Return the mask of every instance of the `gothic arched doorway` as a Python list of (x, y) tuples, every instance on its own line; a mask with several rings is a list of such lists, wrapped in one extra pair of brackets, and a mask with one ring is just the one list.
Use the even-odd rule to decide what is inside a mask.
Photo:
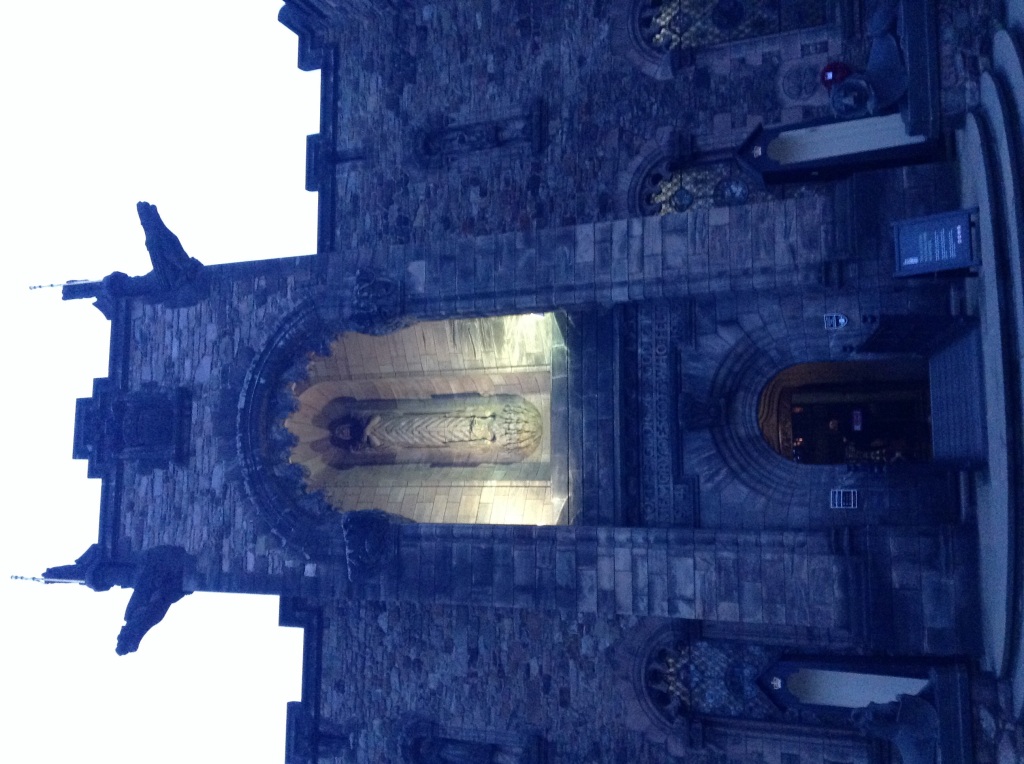
[(818, 362), (798, 364), (783, 370), (768, 383), (760, 396), (758, 418), (761, 431), (768, 444), (782, 456), (793, 461), (812, 464), (883, 465), (898, 462), (921, 462), (931, 459), (931, 435), (927, 361), (914, 358), (898, 358), (881, 361)]

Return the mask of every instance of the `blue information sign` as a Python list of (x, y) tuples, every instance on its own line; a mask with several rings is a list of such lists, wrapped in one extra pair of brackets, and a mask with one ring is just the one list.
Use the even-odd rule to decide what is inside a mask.
[(972, 244), (971, 215), (975, 210), (958, 210), (893, 223), (895, 243), (895, 276), (909, 276), (965, 268), (976, 265)]

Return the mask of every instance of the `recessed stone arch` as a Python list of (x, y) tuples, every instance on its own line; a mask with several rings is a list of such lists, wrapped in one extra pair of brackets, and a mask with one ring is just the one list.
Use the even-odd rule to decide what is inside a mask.
[[(417, 323), (387, 315), (385, 324), (394, 331), (367, 332), (366, 312), (309, 299), (282, 322), (249, 369), (243, 386), (238, 417), (238, 447), (246, 491), (264, 520), (280, 538), (314, 558), (345, 554), (342, 513), (378, 507), (409, 520), (424, 522), (482, 522), (535, 525), (564, 521), (566, 469), (553, 466), (550, 432), (551, 408), (551, 346), (524, 348), (523, 343), (540, 343), (545, 331), (558, 332), (551, 316), (532, 315)], [(342, 465), (318, 456), (317, 448), (332, 437), (331, 427), (318, 419), (323, 412), (337, 409), (367, 415), (365, 425), (376, 416), (375, 445), (398, 438), (400, 448), (379, 448), (373, 458)], [(429, 353), (421, 347), (460, 333), (476, 353), (481, 345), (502, 346), (511, 355), (489, 365), (458, 370), (444, 368), (443, 352)], [(533, 428), (517, 452), (508, 445), (509, 431)], [(413, 352), (408, 362), (420, 364), (420, 371), (397, 367), (400, 355)], [(490, 432), (498, 435), (481, 444), (462, 442), (461, 429), (477, 440)], [(428, 491), (441, 512), (423, 513), (423, 499)], [(456, 442), (439, 447), (430, 439), (437, 435)], [(415, 489), (419, 503), (408, 499)], [(526, 338), (528, 325), (536, 330)]]
[(283, 422), (293, 440), (289, 461), (302, 467), (306, 489), (320, 493), (338, 511), (365, 506), (386, 506), (391, 512), (419, 522), (547, 525), (559, 523), (566, 490), (559, 487), (559, 454), (552, 446), (552, 421), (561, 409), (552, 406), (552, 349), (562, 338), (552, 315), (523, 315), (419, 322), (382, 337), (343, 333), (333, 339), (327, 352), (311, 357), (306, 377), (292, 386), (298, 405)]
[[(892, 523), (937, 522), (952, 510), (951, 475), (936, 464), (903, 462), (878, 469), (845, 464), (804, 464), (785, 458), (765, 440), (762, 401), (764, 392), (781, 371), (799, 364), (850, 360), (846, 348), (869, 329), (859, 327), (840, 338), (823, 328), (820, 317), (809, 316), (789, 322), (788, 326), (772, 325), (756, 315), (744, 315), (740, 322), (719, 324), (715, 336), (702, 338), (695, 353), (687, 355), (683, 362), (684, 414), (684, 447), (687, 472), (696, 473), (700, 482), (701, 522), (711, 527), (810, 528), (870, 522)], [(833, 489), (858, 491), (857, 507), (832, 507)], [(869, 360), (895, 359), (899, 356), (867, 356)]]
[(291, 445), (290, 437), (280, 424), (294, 406), (294, 399), (287, 394), (288, 383), (301, 377), (309, 354), (324, 347), (343, 324), (326, 316), (310, 298), (283, 320), (250, 366), (243, 384), (238, 410), (237, 443), (245, 491), (265, 524), (284, 542), (302, 551), (306, 556), (319, 559), (344, 555), (344, 535), (340, 517), (320, 495), (308, 493), (303, 486), (301, 468), (288, 462), (287, 453)]
[(709, 431), (719, 452), (733, 474), (748, 487), (760, 493), (770, 486), (773, 491), (792, 491), (800, 485), (802, 476), (798, 467), (782, 459), (764, 442), (756, 415), (760, 391), (792, 354), (791, 349), (764, 347), (746, 333), (739, 333), (733, 346), (722, 360), (711, 382), (710, 399), (714, 414), (710, 423)]

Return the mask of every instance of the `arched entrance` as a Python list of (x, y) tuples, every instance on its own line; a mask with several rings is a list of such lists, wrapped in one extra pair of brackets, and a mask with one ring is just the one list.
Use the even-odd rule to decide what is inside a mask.
[(552, 349), (561, 344), (561, 334), (552, 315), (529, 315), (421, 322), (382, 336), (342, 332), (331, 341), (326, 353), (311, 356), (303, 378), (291, 386), (296, 405), (283, 424), (293, 440), (287, 460), (302, 469), (305, 491), (319, 494), (338, 512), (374, 506), (419, 522), (549, 525), (565, 522), (566, 484), (565, 454), (552, 447), (552, 429), (565, 414), (564, 405), (552, 404)]
[(763, 436), (772, 449), (790, 461), (812, 464), (844, 464), (854, 466), (880, 466), (903, 462), (923, 462), (931, 459), (931, 436), (927, 361), (915, 358), (896, 358), (883, 361), (839, 361), (804, 363), (788, 367), (771, 379), (759, 397), (758, 422)]

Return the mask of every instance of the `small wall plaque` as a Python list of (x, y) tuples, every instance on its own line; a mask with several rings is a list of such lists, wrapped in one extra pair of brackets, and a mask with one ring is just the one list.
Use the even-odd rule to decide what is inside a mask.
[(826, 330), (834, 331), (845, 327), (848, 323), (848, 318), (845, 314), (839, 313), (826, 313), (824, 316), (824, 326)]
[(893, 223), (895, 245), (895, 276), (902, 277), (966, 268), (976, 264), (972, 243), (971, 213), (976, 210), (958, 210)]

